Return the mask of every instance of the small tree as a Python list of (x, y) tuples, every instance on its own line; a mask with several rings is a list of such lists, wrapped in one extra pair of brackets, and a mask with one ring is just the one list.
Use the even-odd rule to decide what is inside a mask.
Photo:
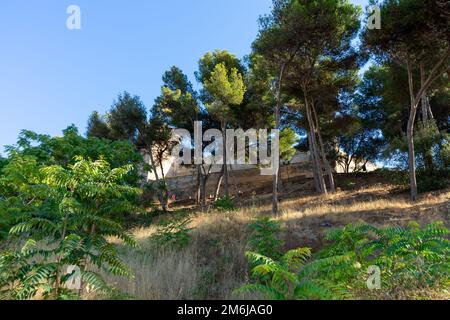
[[(166, 192), (165, 194), (166, 186), (163, 178), (161, 180), (157, 170), (158, 165), (155, 159), (155, 148), (157, 143), (167, 143), (167, 136), (165, 123), (154, 118), (148, 116), (146, 108), (139, 96), (133, 96), (126, 92), (119, 95), (117, 101), (115, 101), (109, 113), (105, 116), (106, 122), (100, 121), (98, 114), (94, 112), (91, 116), (88, 122), (88, 136), (92, 136), (122, 141), (128, 141), (134, 145), (137, 151), (143, 152), (149, 157), (151, 168), (155, 174), (158, 196), (163, 211), (167, 210)], [(109, 132), (104, 136), (105, 132), (105, 128), (109, 128)]]
[(233, 118), (231, 107), (241, 104), (243, 100), (245, 91), (245, 86), (242, 75), (236, 68), (228, 69), (224, 63), (219, 63), (214, 68), (209, 77), (205, 80), (204, 85), (205, 90), (209, 94), (211, 99), (206, 105), (206, 107), (209, 113), (220, 122), (223, 136), (223, 160), (224, 186), (225, 197), (229, 197), (228, 186), (228, 175), (227, 152), (226, 142), (227, 138), (226, 132), (229, 121)]
[[(129, 166), (113, 169), (104, 160), (92, 161), (78, 157), (75, 163), (66, 169), (60, 166), (39, 167), (36, 161), (31, 157), (23, 158), (19, 156), (11, 161), (1, 182), (2, 187), (17, 192), (15, 206), (8, 208), (10, 212), (15, 213), (17, 222), (9, 231), (10, 237), (19, 241), (26, 241), (20, 250), (7, 250), (0, 255), (0, 296), (17, 299), (30, 299), (41, 293), (46, 299), (60, 299), (80, 297), (88, 285), (99, 290), (108, 291), (109, 287), (101, 277), (100, 271), (122, 276), (131, 276), (131, 272), (119, 258), (114, 245), (107, 241), (107, 237), (113, 236), (123, 240), (127, 245), (136, 246), (135, 240), (116, 222), (118, 214), (136, 209), (131, 200), (139, 194), (140, 190), (126, 184), (124, 178), (132, 170)], [(77, 273), (67, 271), (67, 266), (74, 266), (80, 270), (81, 283), (78, 292), (67, 289), (67, 284), (73, 280)]]

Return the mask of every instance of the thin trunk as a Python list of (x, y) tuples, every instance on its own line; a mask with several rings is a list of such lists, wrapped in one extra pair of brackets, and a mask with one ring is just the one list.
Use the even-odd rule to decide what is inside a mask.
[(223, 141), (223, 153), (224, 157), (223, 160), (223, 173), (224, 189), (224, 193), (225, 197), (229, 198), (228, 181), (228, 173), (227, 154), (227, 137), (226, 130), (227, 126), (226, 123), (222, 123)]
[(429, 118), (434, 121), (435, 121), (434, 115), (431, 108), (431, 105), (428, 98), (427, 101), (427, 106), (429, 114)]
[(314, 154), (312, 150), (312, 143), (311, 132), (309, 132), (308, 135), (308, 143), (310, 147), (310, 153), (312, 165), (313, 176), (314, 180), (315, 190), (319, 193), (321, 193), (319, 181), (319, 173), (315, 164)]
[(323, 141), (321, 134), (320, 125), (317, 113), (315, 107), (314, 103), (311, 104), (312, 113), (313, 113), (316, 125), (316, 129), (318, 137), (320, 148), (319, 152), (320, 151), (325, 167), (329, 179), (329, 183), (330, 189), (332, 193), (335, 193), (335, 184), (334, 180), (333, 171), (327, 158)]
[(150, 150), (149, 153), (150, 160), (152, 168), (153, 168), (157, 185), (158, 194), (161, 206), (163, 211), (165, 212), (167, 211), (167, 207), (165, 201), (163, 190), (161, 190), (161, 181), (157, 172), (157, 168), (155, 164), (154, 158), (152, 152), (152, 150)]
[(211, 165), (209, 166), (208, 173), (205, 169), (204, 165), (202, 165), (200, 166), (201, 172), (200, 170), (201, 176), (200, 182), (201, 194), (201, 207), (203, 212), (206, 208), (207, 201), (206, 200), (207, 195), (206, 192), (206, 186), (213, 166)]
[(199, 205), (200, 205), (201, 201), (201, 187), (202, 181), (203, 179), (200, 165), (197, 165), (197, 180), (196, 191), (197, 189), (196, 196), (196, 204)]
[[(60, 265), (62, 258), (60, 254), (57, 259), (56, 279), (55, 282), (55, 300), (58, 299), (60, 291), (61, 283), (61, 274)], [(61, 236), (62, 242), (65, 239), (67, 230), (67, 216), (66, 214), (64, 221), (63, 228)]]
[(221, 186), (224, 174), (224, 169), (222, 166), (222, 169), (219, 175), (219, 176), (215, 189), (214, 198), (214, 202), (215, 200), (216, 202), (220, 195), (220, 186)]
[(161, 174), (163, 182), (165, 182), (165, 175), (162, 161), (163, 160), (159, 161), (160, 171), (161, 169)]
[[(429, 110), (431, 110), (426, 89), (422, 95), (421, 104), (422, 122), (424, 127), (431, 125), (433, 121), (429, 120), (434, 118), (432, 114), (433, 113), (429, 114)], [(424, 157), (425, 169), (429, 172), (433, 172), (434, 170), (432, 146), (428, 150), (424, 150)], [(422, 63), (420, 65), (420, 72), (421, 86), (424, 86), (426, 78), (424, 67)]]
[(234, 171), (231, 165), (230, 167), (230, 171), (236, 195), (238, 201), (240, 200), (239, 189), (238, 187), (236, 178), (234, 174)]
[(407, 66), (409, 87), (411, 103), (410, 107), (410, 114), (408, 122), (407, 132), (408, 152), (408, 164), (409, 170), (411, 199), (414, 203), (418, 197), (418, 192), (416, 174), (415, 147), (414, 146), (414, 126), (416, 117), (417, 109), (417, 105), (416, 100), (414, 96), (414, 92), (413, 73), (411, 64), (408, 60)]
[[(157, 184), (157, 190), (160, 203), (163, 211), (166, 212), (167, 208), (164, 196), (163, 190), (161, 190), (161, 182), (159, 178), (159, 176), (157, 172), (157, 168), (156, 164), (154, 160), (152, 143), (147, 143), (146, 146), (147, 147), (146, 151), (148, 152), (152, 168), (154, 171)], [(146, 131), (142, 128), (138, 128), (138, 131), (142, 138), (147, 136), (143, 133)]]
[(206, 207), (206, 177), (202, 176), (200, 180), (200, 202), (201, 210), (204, 211)]
[(314, 123), (311, 109), (310, 105), (306, 91), (306, 87), (303, 87), (304, 94), (305, 98), (305, 106), (307, 118), (311, 134), (311, 143), (310, 147), (311, 151), (314, 156), (313, 159), (313, 164), (316, 168), (318, 175), (318, 184), (319, 188), (318, 192), (323, 194), (327, 194), (327, 191), (323, 176), (323, 169), (316, 140), (316, 129)]
[[(422, 110), (421, 109), (422, 116), (422, 120), (424, 125), (426, 124), (429, 119), (428, 114), (428, 104), (427, 91), (425, 90), (422, 96), (421, 100), (421, 104)], [(420, 72), (421, 86), (423, 86), (425, 84), (426, 78), (423, 64), (421, 62), (420, 67)]]
[[(281, 96), (282, 87), (284, 76), (286, 66), (286, 62), (283, 62), (280, 68), (280, 71), (278, 79), (276, 96), (275, 119), (275, 130), (279, 130), (281, 121), (280, 115), (280, 111), (282, 103)], [(273, 186), (272, 209), (272, 214), (278, 214), (278, 198), (279, 170), (279, 166), (275, 166), (275, 161), (274, 156), (276, 155), (272, 154), (272, 166), (274, 170), (273, 175)]]
[[(88, 267), (89, 260), (89, 256), (86, 254), (83, 260), (83, 265), (81, 266), (81, 270), (82, 272), (86, 272)], [(86, 286), (86, 290), (87, 292), (87, 287), (83, 281), (83, 279), (81, 279), (80, 284), (80, 288), (78, 294), (80, 298), (82, 294), (85, 289), (85, 285)], [(91, 226), (90, 232), (90, 236), (93, 238), (95, 234), (96, 230), (96, 226), (94, 222)], [(98, 205), (97, 203), (97, 207), (98, 209)]]
[(166, 189), (162, 191), (163, 195), (164, 202), (166, 206), (166, 210), (169, 206), (169, 201), (170, 197), (168, 187), (167, 189), (166, 177), (164, 171), (163, 164), (163, 160), (162, 160), (160, 161), (159, 161), (161, 173), (162, 181)]
[(315, 140), (315, 136), (313, 132), (314, 128), (309, 127), (311, 131), (310, 138), (311, 142), (310, 149), (311, 150), (313, 167), (316, 173), (317, 177), (317, 187), (316, 191), (321, 194), (326, 193), (326, 188), (323, 176), (323, 169), (321, 163), (320, 158), (318, 154), (316, 141)]
[(282, 192), (281, 193), (285, 192), (283, 182), (282, 172), (281, 167), (278, 173), (278, 192)]

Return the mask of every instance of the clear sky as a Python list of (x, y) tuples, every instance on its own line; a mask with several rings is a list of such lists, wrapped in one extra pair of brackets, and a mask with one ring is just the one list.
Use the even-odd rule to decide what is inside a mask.
[[(20, 130), (25, 129), (52, 135), (59, 135), (62, 129), (73, 123), (84, 133), (89, 114), (95, 110), (103, 113), (109, 109), (117, 94), (125, 90), (140, 96), (149, 108), (160, 92), (162, 73), (173, 65), (178, 65), (195, 83), (193, 74), (196, 69), (199, 58), (208, 51), (216, 49), (227, 49), (241, 58), (248, 53), (258, 30), (257, 19), (262, 14), (269, 13), (271, 0), (37, 0), (1, 0), (0, 14), (0, 153), (2, 146), (15, 143)], [(66, 25), (66, 8), (74, 3), (81, 8), (81, 30), (67, 30)], [(352, 2), (363, 5), (367, 0), (353, 0)]]

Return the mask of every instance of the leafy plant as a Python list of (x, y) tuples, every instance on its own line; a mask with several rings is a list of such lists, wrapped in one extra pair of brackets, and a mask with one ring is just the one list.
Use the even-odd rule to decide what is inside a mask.
[[(400, 227), (376, 228), (372, 226), (363, 224), (357, 225), (350, 225), (340, 230), (331, 230), (325, 238), (330, 242), (322, 251), (317, 254), (317, 258), (331, 258), (339, 255), (350, 257), (348, 264), (359, 265), (361, 271), (367, 270), (367, 266), (376, 265), (381, 268), (385, 289), (404, 287), (415, 288), (429, 286), (438, 283), (448, 283), (450, 272), (450, 243), (447, 237), (449, 232), (442, 222), (436, 222), (422, 228), (416, 223), (412, 223), (408, 228)], [(347, 274), (347, 277), (342, 277), (337, 281), (349, 283), (358, 279), (356, 274)]]
[(249, 238), (248, 246), (250, 251), (258, 253), (274, 259), (278, 259), (282, 256), (281, 252), (281, 248), (283, 243), (277, 236), (282, 230), (280, 223), (276, 220), (265, 217), (257, 220), (250, 225), (251, 234)]
[(188, 227), (192, 220), (188, 217), (180, 219), (172, 219), (163, 221), (157, 229), (156, 233), (151, 237), (151, 241), (156, 245), (162, 247), (170, 247), (178, 249), (182, 249), (186, 247), (189, 243), (191, 239), (190, 231), (193, 229)]
[(450, 279), (450, 242), (447, 238), (449, 231), (442, 222), (438, 222), (427, 225), (423, 229), (416, 223), (412, 223), (408, 228), (394, 227), (384, 229), (366, 228), (371, 232), (376, 235), (375, 239), (371, 240), (361, 248), (368, 263), (378, 265), (384, 272), (387, 287), (392, 288), (400, 285), (404, 287), (424, 287), (433, 285), (440, 282), (448, 283)]
[[(300, 276), (306, 274), (301, 272), (311, 255), (311, 250), (308, 248), (301, 248), (289, 251), (278, 260), (275, 260), (260, 254), (252, 252), (247, 252), (246, 255), (252, 265), (256, 265), (251, 272), (254, 278), (259, 279), (268, 279), (245, 285), (235, 291), (239, 294), (250, 293), (259, 293), (263, 294), (265, 298), (273, 300), (292, 300), (315, 299), (330, 299), (333, 297), (332, 292), (323, 286), (306, 276)], [(310, 267), (308, 270), (314, 269)]]
[[(109, 164), (104, 160), (92, 161), (77, 157), (75, 163), (66, 169), (60, 166), (54, 166), (39, 168), (31, 158), (17, 156), (5, 172), (2, 183), (11, 190), (16, 189), (17, 195), (8, 199), (17, 203), (17, 208), (10, 209), (17, 212), (16, 222), (9, 232), (10, 237), (18, 244), (25, 242), (18, 250), (8, 249), (0, 255), (0, 297), (12, 299), (30, 299), (39, 294), (46, 299), (63, 299), (79, 297), (89, 286), (96, 290), (106, 291), (110, 289), (100, 275), (100, 271), (122, 276), (132, 276), (131, 272), (119, 258), (114, 245), (107, 241), (107, 237), (117, 237), (130, 246), (136, 246), (136, 242), (114, 219), (115, 215), (127, 210), (136, 210), (131, 200), (139, 194), (139, 190), (126, 184), (125, 177), (131, 170), (130, 166), (111, 169)], [(73, 280), (76, 274), (66, 272), (68, 266), (76, 266), (80, 269), (81, 285), (78, 291), (67, 289), (67, 284)], [(34, 166), (35, 175), (24, 179), (24, 168)]]
[(237, 211), (238, 209), (235, 205), (232, 198), (227, 196), (225, 196), (225, 197), (217, 199), (214, 204), (214, 208), (219, 211), (224, 212), (228, 212)]

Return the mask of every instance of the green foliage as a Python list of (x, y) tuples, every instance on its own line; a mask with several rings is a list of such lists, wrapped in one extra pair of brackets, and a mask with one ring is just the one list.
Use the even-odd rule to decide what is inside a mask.
[(299, 137), (298, 136), (294, 130), (290, 128), (286, 128), (280, 131), (280, 159), (284, 161), (291, 161), (295, 155), (297, 150), (295, 148), (295, 144), (299, 141)]
[[(139, 96), (133, 96), (127, 92), (120, 94), (107, 115), (103, 117), (103, 122), (96, 121), (100, 116), (95, 113), (91, 116), (90, 123), (97, 123), (97, 126), (89, 126), (88, 136), (94, 135), (97, 131), (101, 133), (101, 138), (107, 138), (117, 141), (126, 141), (132, 145), (135, 151), (144, 152), (149, 156), (151, 166), (141, 166), (140, 169), (148, 169), (155, 171), (158, 166), (162, 166), (162, 162), (170, 152), (173, 144), (171, 140), (171, 130), (158, 105), (159, 97), (157, 100), (156, 106), (152, 109), (149, 115), (145, 106)], [(163, 210), (166, 211), (167, 207), (166, 194), (157, 186), (156, 190), (158, 194), (160, 203)], [(157, 185), (161, 184), (160, 177), (156, 174)], [(106, 137), (103, 134), (105, 128), (109, 128)], [(164, 183), (164, 176), (161, 181)]]
[(450, 187), (450, 167), (449, 169), (435, 170), (431, 172), (427, 170), (417, 170), (418, 191), (422, 193), (427, 192), (442, 190)]
[[(417, 176), (418, 186), (418, 191), (422, 193), (441, 190), (448, 188), (450, 185), (450, 169), (436, 169), (430, 172), (430, 171), (424, 169), (420, 169), (416, 171)], [(405, 170), (382, 170), (383, 175), (386, 179), (388, 181), (398, 186), (402, 192), (404, 190), (408, 187), (409, 179), (408, 172)]]
[(228, 212), (237, 211), (238, 209), (235, 205), (233, 200), (234, 199), (228, 196), (225, 196), (225, 197), (217, 199), (214, 203), (214, 208), (219, 211), (224, 212)]
[(192, 133), (194, 129), (194, 121), (199, 120), (200, 112), (200, 108), (197, 99), (197, 94), (194, 90), (192, 85), (187, 76), (178, 68), (174, 66), (163, 74), (163, 86), (161, 89), (161, 94), (156, 100), (152, 112), (159, 115), (163, 119), (165, 123), (172, 127), (185, 129)]
[(232, 112), (229, 106), (238, 105), (242, 103), (246, 89), (242, 76), (235, 67), (228, 71), (225, 64), (221, 63), (214, 67), (214, 69), (209, 78), (205, 81), (204, 85), (205, 89), (213, 99), (206, 106), (210, 114), (220, 121), (225, 123), (232, 118)]
[(0, 176), (0, 239), (6, 238), (12, 225), (20, 218), (23, 213), (34, 209), (33, 202), (39, 199), (45, 199), (47, 193), (47, 189), (39, 184), (43, 177), (35, 157), (29, 156), (21, 156), (15, 153), (9, 160), (6, 166), (4, 167)]
[(211, 78), (211, 75), (217, 65), (221, 64), (225, 66), (227, 70), (237, 69), (239, 73), (244, 74), (245, 70), (241, 63), (237, 57), (226, 50), (216, 50), (213, 52), (208, 52), (200, 59), (199, 64), (199, 69), (196, 73), (196, 77), (199, 83), (204, 83)]
[(87, 136), (90, 138), (101, 138), (108, 139), (112, 138), (109, 126), (108, 126), (106, 117), (101, 115), (99, 112), (95, 111), (90, 116), (88, 120), (87, 129)]
[(129, 183), (137, 185), (140, 178), (138, 167), (143, 164), (143, 157), (129, 141), (112, 141), (105, 139), (92, 137), (86, 138), (80, 135), (77, 128), (72, 125), (63, 130), (63, 137), (52, 137), (35, 133), (31, 131), (24, 130), (20, 134), (16, 145), (7, 147), (10, 157), (17, 155), (34, 157), (39, 164), (46, 165), (59, 165), (66, 167), (74, 163), (76, 156), (81, 156), (89, 159), (96, 160), (103, 159), (109, 163), (113, 169), (115, 168), (127, 165), (132, 165), (133, 169), (128, 172), (126, 178)]
[[(10, 239), (19, 245), (26, 240), (19, 250), (8, 249), (0, 255), (0, 298), (19, 299), (31, 299), (39, 293), (45, 299), (59, 299), (74, 298), (81, 294), (88, 285), (93, 289), (102, 291), (110, 290), (100, 275), (100, 271), (122, 276), (131, 276), (131, 272), (119, 258), (115, 246), (108, 241), (107, 237), (117, 237), (128, 245), (135, 246), (136, 242), (115, 220), (123, 211), (136, 210), (132, 200), (141, 192), (124, 181), (127, 175), (132, 169), (131, 165), (112, 169), (105, 160), (90, 161), (77, 156), (75, 163), (65, 168), (59, 165), (49, 166), (39, 166), (35, 158), (28, 156), (15, 156), (6, 168), (0, 182), (1, 188), (7, 191), (9, 195), (0, 201), (15, 206), (9, 206), (7, 211), (14, 216), (14, 224), (9, 231)], [(67, 290), (66, 285), (75, 276), (66, 272), (67, 266), (78, 266), (81, 272), (82, 286), (78, 292)]]
[(192, 220), (188, 217), (176, 217), (171, 219), (166, 219), (159, 223), (159, 225), (154, 235), (150, 239), (152, 243), (159, 247), (166, 248), (174, 248), (179, 250), (184, 248), (189, 245), (191, 238), (190, 231), (194, 230), (188, 227)]
[(261, 218), (252, 223), (250, 226), (251, 233), (249, 239), (248, 246), (250, 251), (255, 252), (274, 259), (279, 259), (281, 256), (281, 249), (284, 243), (277, 237), (282, 230), (280, 223), (276, 220), (272, 219), (265, 217), (267, 218)]
[(256, 283), (245, 285), (237, 290), (236, 293), (253, 293), (255, 292), (263, 294), (265, 298), (273, 300), (294, 300), (317, 299), (332, 299), (332, 292), (325, 287), (309, 278), (304, 270), (314, 270), (315, 268), (304, 269), (308, 260), (311, 256), (311, 252), (309, 248), (301, 248), (289, 251), (278, 260), (275, 260), (260, 254), (252, 252), (247, 252), (246, 255), (252, 265), (256, 265), (251, 272), (252, 276), (257, 279), (263, 279)]
[(408, 228), (398, 227), (390, 227), (381, 229), (365, 224), (351, 224), (342, 229), (333, 229), (326, 233), (327, 245), (312, 258), (309, 249), (299, 249), (290, 251), (277, 260), (251, 251), (246, 254), (252, 266), (253, 284), (246, 285), (237, 290), (238, 293), (260, 292), (268, 299), (284, 300), (289, 299), (351, 299), (365, 291), (367, 296), (371, 296), (366, 286), (368, 266), (379, 266), (382, 272), (382, 291), (388, 292), (422, 288), (437, 285), (447, 286), (450, 282), (450, 243), (448, 239), (449, 231), (440, 221), (421, 228), (417, 223), (412, 223)]
[[(408, 228), (400, 227), (391, 227), (380, 229), (366, 224), (350, 225), (341, 230), (331, 230), (326, 237), (330, 244), (316, 256), (323, 258), (330, 258), (338, 256), (347, 256), (353, 258), (349, 260), (355, 265), (360, 265), (362, 271), (366, 271), (368, 266), (375, 265), (381, 268), (384, 290), (404, 288), (417, 288), (429, 286), (439, 283), (448, 283), (450, 275), (450, 243), (448, 239), (449, 231), (440, 221), (421, 228), (417, 223), (412, 223)], [(348, 275), (347, 281), (356, 281), (357, 275)]]
[(4, 166), (6, 166), (8, 162), (8, 160), (0, 156), (0, 174), (1, 176), (1, 172)]

